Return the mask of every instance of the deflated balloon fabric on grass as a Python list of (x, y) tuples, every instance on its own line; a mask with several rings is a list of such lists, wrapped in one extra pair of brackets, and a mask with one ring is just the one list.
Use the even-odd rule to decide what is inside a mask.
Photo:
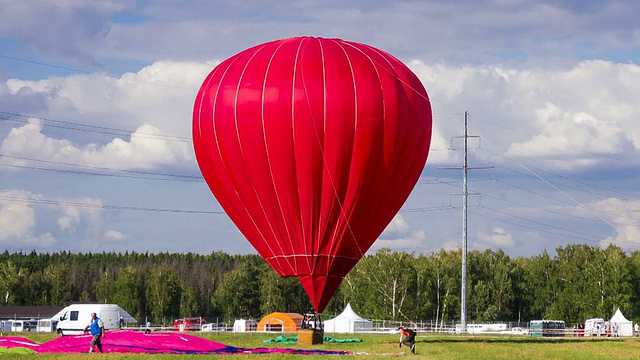
[[(104, 353), (157, 353), (180, 354), (222, 354), (245, 353), (257, 354), (270, 353), (311, 354), (349, 355), (354, 353), (349, 351), (315, 350), (271, 348), (239, 348), (208, 340), (197, 336), (179, 333), (159, 333), (145, 334), (140, 332), (123, 330), (124, 331), (108, 331), (102, 341)], [(0, 346), (10, 350), (18, 348), (29, 349), (36, 353), (84, 353), (88, 351), (91, 340), (91, 335), (77, 335), (60, 337), (45, 343), (40, 344), (28, 339), (19, 337), (0, 337)]]
[[(262, 340), (264, 341), (262, 342), (268, 344), (273, 343), (297, 343), (299, 337), (295, 336), (291, 337), (287, 337), (283, 335), (280, 335), (273, 339)], [(323, 337), (323, 342), (342, 343), (359, 342), (363, 341), (359, 338), (354, 338), (338, 339), (325, 335)]]

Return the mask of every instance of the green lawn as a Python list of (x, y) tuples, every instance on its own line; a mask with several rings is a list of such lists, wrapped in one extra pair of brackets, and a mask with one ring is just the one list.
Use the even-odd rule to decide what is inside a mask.
[[(406, 347), (398, 348), (398, 335), (370, 334), (360, 334), (352, 336), (345, 334), (327, 334), (338, 339), (357, 337), (364, 341), (360, 343), (327, 343), (311, 346), (300, 346), (296, 344), (264, 344), (263, 340), (276, 338), (276, 334), (249, 333), (206, 333), (200, 335), (208, 339), (233, 346), (246, 348), (267, 347), (309, 348), (316, 349), (353, 351), (360, 358), (380, 359), (400, 356), (421, 359), (548, 359), (640, 359), (640, 340), (636, 338), (609, 339), (605, 338), (534, 338), (526, 336), (470, 336), (418, 335), (417, 340), (417, 355), (411, 355)], [(41, 354), (34, 356), (39, 359), (86, 359), (92, 357), (115, 359), (222, 359), (244, 357), (255, 359), (327, 359), (326, 355), (285, 355), (281, 354), (259, 355), (183, 355), (93, 354)], [(20, 333), (15, 335), (28, 337), (38, 342), (45, 342), (55, 337), (51, 334)], [(15, 358), (24, 359), (35, 355), (0, 354), (0, 360)]]

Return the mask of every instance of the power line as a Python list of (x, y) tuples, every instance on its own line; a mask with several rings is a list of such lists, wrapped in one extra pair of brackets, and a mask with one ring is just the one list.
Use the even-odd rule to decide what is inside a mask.
[(97, 72), (93, 72), (69, 67), (61, 66), (44, 62), (35, 61), (31, 60), (7, 55), (3, 54), (0, 54), (0, 58), (3, 58), (16, 61), (28, 63), (41, 66), (54, 68), (73, 72), (86, 75), (91, 75), (122, 81), (134, 83), (144, 84), (163, 87), (184, 90), (195, 91), (199, 90), (192, 88), (179, 86), (171, 84), (155, 82), (137, 80), (128, 78), (121, 78)]
[[(616, 194), (634, 198), (640, 198), (640, 196), (633, 194), (625, 192), (609, 189), (599, 186), (576, 180), (567, 177), (560, 174), (537, 167), (533, 166), (529, 166), (529, 167), (538, 171), (543, 172), (567, 181), (573, 183), (586, 186), (591, 188), (605, 191)], [(537, 178), (530, 174), (513, 169), (509, 167), (499, 165), (495, 163), (485, 160), (486, 162), (491, 163), (496, 166), (520, 175), (535, 179)], [(552, 184), (568, 188), (577, 190), (582, 191), (589, 194), (593, 194), (593, 192), (577, 187), (567, 185), (562, 183), (550, 181)], [(484, 151), (495, 156), (502, 158), (506, 160), (511, 160), (502, 155), (494, 152), (492, 152), (486, 149), (481, 149)], [(606, 196), (602, 194), (598, 195)]]
[[(575, 236), (568, 234), (559, 233), (551, 231), (529, 226), (514, 222), (490, 216), (482, 212), (470, 211), (475, 215), (493, 220), (504, 223), (540, 232), (558, 236), (568, 238), (576, 239), (582, 241), (593, 243), (600, 243), (600, 241), (595, 241), (586, 239), (580, 236)], [(623, 244), (629, 246), (640, 247), (640, 244), (626, 241), (616, 240), (615, 243)]]
[[(0, 120), (30, 124), (35, 123), (30, 119), (35, 119), (43, 121), (48, 126), (61, 129), (88, 132), (115, 136), (130, 137), (134, 134), (138, 137), (160, 140), (186, 142), (192, 142), (191, 138), (144, 132), (136, 132), (133, 130), (120, 129), (108, 127), (82, 124), (73, 122), (58, 120), (11, 112), (3, 111), (0, 110), (0, 113), (8, 116), (14, 116), (15, 118), (0, 116)], [(16, 119), (17, 118), (26, 118), (26, 120)]]
[(4, 164), (0, 163), (0, 166), (12, 167), (48, 171), (70, 173), (75, 174), (129, 178), (171, 181), (194, 182), (203, 182), (202, 176), (195, 176), (175, 174), (162, 173), (112, 168), (100, 167), (70, 163), (57, 162), (30, 158), (0, 154), (0, 157), (26, 161), (30, 161), (63, 166), (76, 167), (99, 170), (113, 172), (119, 172), (135, 174), (139, 174), (143, 176), (117, 174), (99, 173), (90, 172), (48, 168), (11, 164)]
[(45, 168), (39, 167), (35, 167), (23, 165), (5, 164), (0, 164), (0, 166), (17, 168), (34, 170), (41, 171), (45, 171), (65, 173), (83, 175), (97, 176), (114, 177), (133, 179), (157, 180), (162, 181), (194, 182), (201, 182), (203, 181), (194, 180), (167, 178), (144, 176), (126, 175), (120, 174), (98, 173), (87, 172), (70, 170)]
[[(480, 207), (493, 211), (505, 216), (515, 217), (524, 221), (566, 232), (567, 233), (559, 233), (538, 227), (529, 226), (499, 218), (490, 216), (484, 212), (470, 211), (473, 214), (497, 221), (540, 232), (580, 240), (592, 242), (598, 242), (603, 239), (595, 235), (580, 232), (532, 220), (482, 205)], [(569, 214), (565, 212), (557, 212), (507, 200), (483, 192), (483, 196), (496, 199), (539, 211), (543, 211), (584, 220), (594, 221), (594, 219), (585, 218)], [(541, 194), (501, 180), (497, 179), (495, 181), (505, 184), (541, 197), (560, 202), (568, 205), (575, 206), (575, 204), (561, 199)], [(616, 241), (616, 243), (640, 247), (640, 245), (630, 242)], [(454, 186), (460, 181), (444, 182), (439, 182), (450, 186)], [(585, 237), (599, 238), (597, 241), (585, 239)], [(604, 221), (599, 221), (597, 218), (595, 221), (610, 225), (610, 222)], [(616, 223), (618, 225), (625, 226), (629, 224)], [(618, 216), (625, 216), (620, 214), (614, 214)], [(636, 220), (632, 218), (627, 216), (628, 219)]]
[(561, 230), (566, 232), (584, 236), (589, 237), (593, 237), (600, 238), (599, 236), (572, 230), (561, 227), (548, 224), (533, 220), (525, 218), (521, 216), (516, 215), (512, 213), (509, 213), (495, 209), (486, 206), (482, 206), (482, 208), (490, 210), (508, 217), (513, 217), (518, 219), (524, 221), (551, 228), (558, 230)]
[[(542, 181), (554, 189), (559, 192), (565, 197), (570, 199), (573, 203), (586, 210), (592, 213), (608, 224), (617, 231), (619, 231), (616, 226), (605, 219), (596, 212), (579, 201), (575, 198), (571, 196), (567, 193), (563, 191), (536, 172), (530, 167), (510, 156), (506, 155), (507, 158), (524, 169), (536, 178)], [(503, 140), (496, 136), (497, 139), (504, 142)], [(527, 156), (526, 154), (523, 156)]]
[[(550, 200), (554, 201), (571, 206), (576, 206), (575, 203), (545, 195), (537, 192), (532, 191), (516, 185), (500, 180), (496, 180), (496, 181), (509, 186), (513, 187), (540, 197), (546, 198)], [(590, 212), (595, 213), (593, 212), (598, 212), (604, 214), (615, 216), (625, 217), (631, 220), (636, 220), (636, 219), (620, 213), (613, 213), (601, 210), (595, 210), (591, 209)], [(611, 225), (611, 221), (602, 220), (602, 217), (598, 216), (597, 217), (609, 225)]]
[(146, 211), (155, 212), (183, 213), (192, 214), (225, 214), (225, 211), (216, 211), (194, 210), (178, 209), (156, 208), (145, 207), (123, 206), (99, 204), (57, 200), (39, 199), (20, 197), (4, 195), (0, 195), (0, 200), (15, 202), (35, 204), (61, 206), (74, 206), (88, 208), (118, 210)]
[(526, 208), (538, 211), (549, 213), (556, 215), (566, 216), (580, 220), (593, 221), (607, 224), (598, 219), (594, 219), (575, 215), (569, 214), (567, 212), (555, 211), (549, 209), (543, 208), (534, 207), (530, 205), (505, 199), (485, 193), (484, 196), (490, 198), (500, 201)]

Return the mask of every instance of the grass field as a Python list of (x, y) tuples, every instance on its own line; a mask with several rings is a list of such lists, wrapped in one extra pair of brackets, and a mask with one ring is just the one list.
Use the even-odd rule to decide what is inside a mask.
[[(206, 333), (200, 335), (208, 339), (237, 347), (249, 348), (266, 347), (279, 347), (353, 351), (358, 358), (379, 359), (398, 357), (406, 357), (418, 359), (583, 359), (640, 359), (640, 338), (620, 338), (616, 339), (600, 338), (534, 338), (526, 336), (461, 336), (421, 335), (417, 337), (417, 355), (411, 355), (406, 347), (398, 348), (397, 335), (371, 334), (359, 334), (352, 336), (345, 334), (329, 334), (338, 339), (357, 337), (364, 340), (360, 343), (325, 343), (321, 345), (303, 346), (293, 344), (264, 344), (263, 340), (275, 338), (276, 335), (259, 333)], [(34, 355), (0, 354), (0, 360), (33, 358), (42, 359), (86, 359), (94, 357), (108, 359), (228, 359), (248, 356), (252, 359), (327, 359), (327, 355), (289, 355), (279, 354), (257, 355), (172, 355), (110, 354), (44, 354)], [(19, 333), (15, 335), (28, 337), (38, 342), (44, 342), (55, 338), (52, 334)], [(350, 356), (337, 356), (346, 358)]]

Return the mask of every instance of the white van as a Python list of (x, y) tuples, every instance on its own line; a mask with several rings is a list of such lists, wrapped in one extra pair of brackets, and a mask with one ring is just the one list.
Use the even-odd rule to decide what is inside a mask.
[(119, 306), (114, 304), (72, 304), (63, 309), (57, 325), (57, 333), (60, 335), (84, 334), (84, 330), (91, 322), (91, 313), (95, 313), (103, 322), (105, 330), (120, 329), (122, 316), (121, 315)]

